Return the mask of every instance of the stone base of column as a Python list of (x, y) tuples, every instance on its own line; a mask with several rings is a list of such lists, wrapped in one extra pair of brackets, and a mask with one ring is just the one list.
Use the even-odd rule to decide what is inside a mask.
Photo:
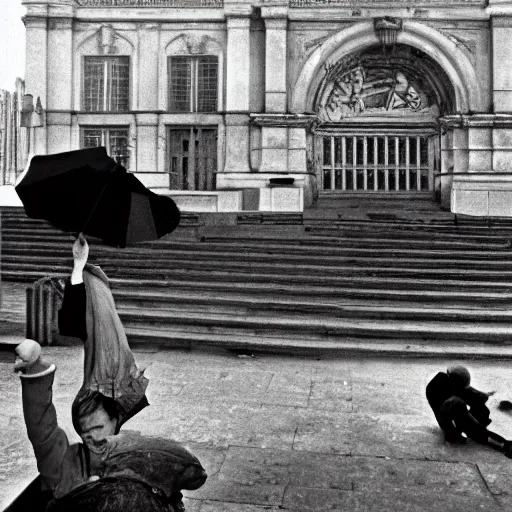
[(475, 115), (449, 116), (442, 119), (445, 126), (453, 131), (452, 148), (443, 147), (443, 153), (452, 154), (450, 167), (444, 164), (441, 176), (441, 190), (442, 204), (446, 203), (448, 198), (451, 211), (455, 213), (479, 216), (512, 216), (512, 165), (512, 114), (476, 114)]
[(249, 117), (245, 114), (227, 114), (225, 120), (225, 146), (226, 150), (225, 155), (224, 173), (240, 173), (251, 172), (249, 156), (250, 152), (250, 138)]

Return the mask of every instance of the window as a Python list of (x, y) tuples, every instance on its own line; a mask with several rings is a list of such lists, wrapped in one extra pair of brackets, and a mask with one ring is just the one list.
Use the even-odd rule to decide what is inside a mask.
[(181, 56), (179, 57), (169, 57), (169, 110), (173, 112), (213, 112), (217, 111), (218, 80), (218, 58), (215, 56), (201, 56), (197, 57)]
[(129, 169), (129, 147), (128, 142), (129, 128), (125, 127), (110, 127), (106, 128), (102, 127), (82, 127), (82, 148), (88, 148), (102, 146), (106, 147), (108, 153), (116, 162)]
[(83, 103), (83, 109), (88, 112), (124, 112), (129, 110), (129, 76), (130, 66), (129, 57), (85, 57), (84, 64)]

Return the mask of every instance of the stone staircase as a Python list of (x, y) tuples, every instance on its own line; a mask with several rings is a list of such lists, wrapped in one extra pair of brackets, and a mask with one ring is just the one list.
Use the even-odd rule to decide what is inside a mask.
[[(441, 211), (431, 200), (322, 196), (317, 207), (299, 215), (248, 213), (225, 217), (184, 216), (183, 226), (166, 239), (123, 250), (105, 247), (91, 241), (90, 261), (100, 265), (110, 278), (118, 309), (131, 342), (174, 347), (218, 346), (238, 350), (265, 350), (302, 353), (325, 352), (405, 353), (426, 354), (433, 350), (446, 355), (476, 355), (492, 350), (503, 357), (512, 357), (512, 222), (502, 219), (455, 218), (453, 214)], [(71, 236), (61, 233), (43, 222), (26, 218), (21, 209), (2, 209), (2, 278), (7, 281), (30, 282), (44, 275), (67, 275), (71, 271)]]

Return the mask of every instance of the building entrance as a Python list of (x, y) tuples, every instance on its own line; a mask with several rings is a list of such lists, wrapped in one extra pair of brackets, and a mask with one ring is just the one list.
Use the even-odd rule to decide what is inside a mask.
[(320, 190), (344, 193), (356, 192), (361, 193), (417, 194), (434, 193), (436, 173), (441, 172), (441, 160), (439, 118), (453, 110), (454, 92), (448, 77), (431, 58), (419, 50), (408, 46), (397, 44), (387, 54), (378, 46), (368, 48), (356, 54), (347, 55), (336, 62), (327, 63), (325, 79), (317, 92), (316, 108), (319, 121), (313, 132), (314, 161)]
[(168, 129), (168, 155), (169, 185), (171, 190), (187, 190), (206, 191), (215, 189), (215, 174), (217, 170), (217, 129), (213, 127), (205, 127), (188, 126), (184, 127), (173, 127)]
[(405, 133), (381, 132), (360, 134), (351, 132), (335, 131), (322, 133), (317, 139), (321, 156), (321, 169), (318, 177), (321, 190), (345, 192), (355, 191), (362, 192), (421, 192), (434, 192), (434, 174), (440, 170), (439, 135), (427, 130), (414, 131), (410, 130)]

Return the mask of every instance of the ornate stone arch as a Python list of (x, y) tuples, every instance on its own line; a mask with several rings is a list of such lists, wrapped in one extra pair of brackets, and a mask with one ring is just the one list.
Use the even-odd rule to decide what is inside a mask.
[[(459, 113), (478, 112), (483, 110), (481, 94), (475, 70), (466, 53), (447, 37), (434, 29), (417, 22), (405, 20), (402, 25), (402, 29), (398, 34), (397, 43), (419, 49), (436, 62), (448, 77), (454, 90), (455, 99), (454, 104), (454, 111)], [(328, 72), (338, 62), (347, 55), (356, 54), (366, 48), (380, 44), (374, 29), (373, 21), (359, 23), (330, 37), (318, 48), (311, 55), (303, 66), (292, 92), (290, 107), (291, 112), (298, 113), (314, 111), (318, 92), (321, 88)]]

